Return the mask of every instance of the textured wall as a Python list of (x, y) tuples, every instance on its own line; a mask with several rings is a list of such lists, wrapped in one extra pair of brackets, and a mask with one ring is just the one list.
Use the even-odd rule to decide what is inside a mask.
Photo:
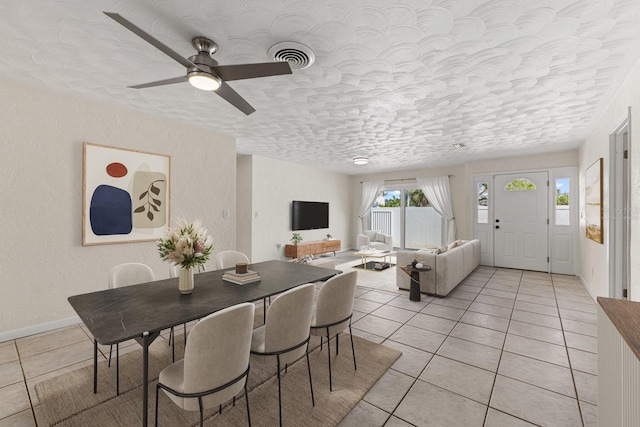
[(2, 122), (0, 133), (0, 219), (0, 233), (3, 243), (0, 247), (0, 282), (3, 288), (0, 303), (0, 334), (72, 317), (74, 313), (67, 301), (68, 296), (107, 288), (109, 268), (118, 263), (136, 261), (149, 264), (158, 277), (168, 277), (169, 265), (159, 259), (154, 242), (105, 245), (85, 247), (81, 246), (82, 186), (82, 145), (83, 141), (172, 155), (172, 218), (201, 218), (215, 239), (215, 248), (235, 246), (235, 215), (223, 220), (223, 209), (235, 210), (236, 166), (235, 141), (230, 137), (133, 112), (54, 93), (8, 81), (0, 81), (0, 115)]
[[(594, 129), (590, 134), (580, 152), (580, 158), (581, 194), (584, 194), (584, 174), (586, 169), (601, 156), (604, 160), (603, 165), (603, 201), (605, 212), (609, 209), (609, 182), (608, 175), (610, 170), (609, 137), (628, 115), (628, 107), (631, 107), (631, 133), (630, 137), (631, 169), (631, 225), (630, 254), (631, 259), (629, 289), (632, 301), (640, 301), (640, 265), (637, 261), (640, 254), (640, 237), (637, 232), (640, 228), (640, 218), (637, 211), (640, 201), (640, 150), (636, 149), (640, 138), (640, 62), (639, 62), (607, 108)], [(581, 267), (580, 274), (587, 284), (593, 296), (609, 296), (608, 261), (608, 251), (609, 225), (605, 218), (603, 229), (604, 245), (585, 238), (585, 222), (581, 220), (580, 238), (581, 254), (580, 263)], [(580, 207), (584, 211), (584, 201)]]
[[(277, 258), (284, 258), (284, 244), (290, 243), (291, 232), (291, 200), (330, 202), (329, 229), (300, 231), (304, 241), (322, 240), (328, 232), (334, 237), (341, 240), (342, 249), (352, 248), (355, 242), (355, 238), (351, 220), (355, 214), (351, 208), (352, 195), (349, 176), (259, 156), (253, 156), (252, 179), (252, 247), (251, 260), (257, 262)], [(282, 248), (276, 248), (278, 243), (282, 244)]]

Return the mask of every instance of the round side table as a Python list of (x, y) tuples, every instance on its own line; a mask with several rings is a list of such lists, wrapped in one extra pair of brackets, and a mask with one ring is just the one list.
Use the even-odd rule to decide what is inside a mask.
[(410, 290), (409, 299), (412, 301), (421, 301), (420, 286), (420, 280), (419, 273), (428, 271), (432, 270), (430, 266), (424, 266), (423, 268), (419, 269), (411, 265), (399, 267), (406, 273), (410, 276)]

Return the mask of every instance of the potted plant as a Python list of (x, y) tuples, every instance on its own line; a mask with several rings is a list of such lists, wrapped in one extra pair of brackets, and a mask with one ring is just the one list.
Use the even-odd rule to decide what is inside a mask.
[(303, 239), (300, 233), (294, 233), (293, 232), (292, 237), (290, 240), (294, 245), (298, 245)]

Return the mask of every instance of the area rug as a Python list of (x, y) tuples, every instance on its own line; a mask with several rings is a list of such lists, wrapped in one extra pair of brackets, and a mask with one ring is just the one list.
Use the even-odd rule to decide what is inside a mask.
[(366, 263), (366, 269), (364, 265), (364, 264), (361, 263), (353, 266), (353, 268), (357, 268), (364, 269), (371, 271), (384, 271), (389, 270), (387, 269), (393, 267), (397, 264), (391, 263), (389, 263), (389, 267), (384, 269), (379, 270), (375, 269), (375, 264), (376, 264), (380, 263), (377, 261), (370, 261)]
[[(293, 426), (335, 426), (359, 401), (401, 354), (399, 351), (354, 336), (357, 365), (355, 372), (348, 334), (341, 334), (340, 355), (332, 354), (333, 392), (329, 392), (327, 356), (327, 346), (320, 350), (316, 339), (310, 357), (315, 397), (315, 408), (311, 403), (306, 360), (302, 358), (290, 366), (282, 376), (282, 388), (283, 424)], [(128, 426), (141, 424), (142, 381), (141, 368), (141, 349), (120, 356), (120, 396), (115, 396), (115, 370), (104, 363), (99, 363), (99, 392), (93, 395), (93, 365), (38, 383), (36, 387), (44, 417), (50, 426)], [(249, 401), (253, 426), (272, 426), (278, 424), (278, 396), (275, 366), (264, 364), (252, 356), (249, 378)], [(154, 379), (149, 384), (149, 425), (153, 425), (155, 418), (155, 387), (160, 370), (171, 363), (171, 352), (165, 341), (150, 346), (150, 378)], [(199, 424), (199, 413), (183, 411), (174, 404), (161, 391), (159, 403), (159, 426), (194, 426)], [(236, 400), (236, 406), (229, 404), (223, 408), (222, 415), (213, 410), (205, 411), (205, 425), (247, 426), (246, 406), (242, 392)]]

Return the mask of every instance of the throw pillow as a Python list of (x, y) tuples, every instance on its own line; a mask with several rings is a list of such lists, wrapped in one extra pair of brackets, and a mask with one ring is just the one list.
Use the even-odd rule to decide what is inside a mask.
[(385, 235), (380, 233), (376, 233), (376, 235), (374, 241), (377, 242), (385, 243)]
[(459, 239), (460, 240), (456, 240), (457, 246), (459, 246), (467, 242), (467, 240), (463, 240)]
[(447, 245), (443, 245), (445, 246), (438, 247), (431, 250), (431, 253), (434, 254), (441, 254), (446, 252), (450, 249), (449, 248)]
[(457, 242), (458, 241), (455, 241), (451, 242), (448, 246), (448, 250), (450, 250), (454, 248), (458, 245)]

